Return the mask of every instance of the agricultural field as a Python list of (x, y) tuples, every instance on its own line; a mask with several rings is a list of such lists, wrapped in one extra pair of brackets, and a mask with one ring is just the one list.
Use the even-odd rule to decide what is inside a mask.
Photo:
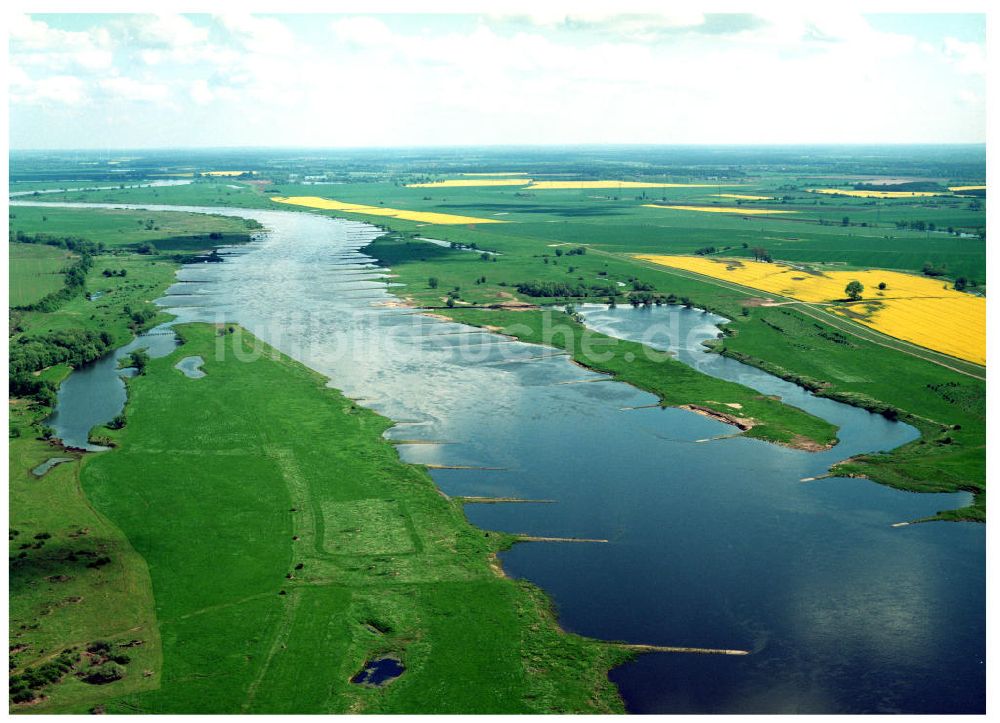
[[(986, 362), (986, 298), (956, 290), (952, 284), (929, 278), (889, 271), (869, 269), (846, 271), (745, 260), (683, 256), (644, 255), (639, 257), (657, 264), (690, 271), (784, 297), (822, 305), (825, 311), (842, 316), (897, 338), (981, 365)], [(863, 286), (857, 300), (847, 299), (847, 285), (855, 280)]]
[(8, 251), (9, 306), (20, 306), (34, 303), (48, 294), (58, 290), (63, 286), (62, 271), (72, 259), (72, 254), (63, 249), (45, 246), (9, 243)]
[(312, 196), (305, 197), (274, 197), (270, 199), (277, 203), (294, 205), (327, 210), (333, 210), (369, 216), (385, 216), (428, 224), (441, 225), (461, 225), (505, 222), (498, 219), (490, 219), (459, 215), (406, 210), (384, 207), (345, 203), (334, 200)]
[(527, 178), (521, 179), (508, 178), (500, 179), (478, 178), (473, 179), (467, 178), (465, 179), (452, 179), (433, 182), (405, 184), (410, 188), (438, 188), (471, 187), (512, 186), (523, 186), (532, 182)]
[(667, 209), (672, 210), (705, 213), (715, 213), (736, 214), (746, 216), (776, 214), (787, 214), (798, 213), (798, 211), (778, 209), (750, 208), (715, 206), (691, 206), (651, 204), (642, 204), (648, 208)]
[(698, 188), (715, 187), (710, 184), (692, 184), (661, 182), (601, 180), (590, 181), (586, 180), (572, 181), (537, 181), (531, 184), (527, 190), (576, 190), (609, 189), (624, 190), (640, 188)]
[(940, 196), (946, 194), (935, 192), (903, 191), (862, 190), (829, 188), (819, 189), (806, 189), (811, 193), (860, 198), (892, 199), (926, 197)]

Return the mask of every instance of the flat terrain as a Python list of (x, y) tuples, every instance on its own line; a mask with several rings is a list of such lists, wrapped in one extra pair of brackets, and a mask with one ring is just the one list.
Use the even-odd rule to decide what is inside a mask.
[[(10, 226), (13, 231), (30, 235), (43, 234), (60, 237), (69, 236), (102, 243), (109, 248), (137, 247), (143, 244), (152, 244), (158, 251), (193, 251), (208, 250), (217, 245), (246, 242), (250, 228), (241, 220), (228, 217), (179, 212), (163, 212), (110, 209), (86, 209), (46, 208), (21, 206), (10, 209)], [(40, 196), (39, 200), (43, 202), (51, 200), (53, 195)]]
[[(441, 496), (424, 470), (401, 463), (392, 445), (381, 437), (389, 422), (343, 398), (318, 375), (263, 347), (245, 332), (226, 333), (206, 324), (181, 327), (185, 342), (174, 355), (150, 362), (147, 374), (132, 381), (125, 429), (106, 432), (118, 438), (118, 449), (85, 460), (82, 486), (95, 509), (122, 530), (149, 566), (164, 657), (157, 690), (107, 702), (109, 712), (482, 712), (617, 711), (621, 704), (603, 672), (624, 654), (620, 650), (559, 632), (538, 590), (501, 577), (490, 560), (510, 539), (476, 530), (465, 521), (460, 505)], [(381, 689), (349, 684), (366, 660), (382, 654), (396, 655), (407, 667), (403, 676)], [(202, 355), (206, 377), (191, 380), (173, 367), (180, 357)], [(236, 357), (237, 347), (245, 358), (257, 349), (261, 356), (248, 363)]]
[[(828, 178), (774, 174), (735, 187), (726, 182), (707, 188), (596, 189), (523, 191), (508, 187), (409, 188), (397, 183), (344, 183), (322, 186), (277, 182), (236, 194), (237, 205), (276, 208), (269, 195), (324, 195), (342, 202), (503, 219), (507, 224), (434, 226), (396, 218), (327, 210), (328, 214), (366, 220), (396, 232), (376, 240), (367, 250), (396, 274), (397, 293), (421, 305), (438, 308), (605, 300), (619, 290), (618, 304), (649, 296), (669, 297), (715, 311), (734, 321), (716, 349), (834, 398), (905, 419), (922, 430), (921, 440), (888, 454), (867, 456), (840, 470), (906, 489), (975, 491), (976, 505), (951, 515), (966, 519), (985, 518), (985, 410), (983, 368), (887, 337), (849, 319), (822, 316), (804, 307), (761, 307), (750, 290), (644, 262), (633, 254), (654, 253), (720, 255), (752, 258), (755, 249), (764, 248), (777, 260), (837, 263), (836, 269), (881, 268), (919, 274), (926, 264), (945, 271), (942, 284), (962, 275), (981, 284), (985, 276), (985, 243), (978, 235), (985, 226), (985, 199), (961, 194), (883, 199), (817, 194), (808, 189), (838, 187)], [(217, 184), (198, 183), (183, 187), (67, 195), (80, 200), (141, 200), (175, 203), (211, 203), (220, 196)], [(746, 207), (798, 211), (794, 215), (775, 217), (646, 209), (645, 204), (733, 206), (723, 193), (770, 196), (772, 200), (747, 201)], [(427, 237), (459, 247), (449, 248), (430, 243)], [(790, 329), (811, 331), (804, 339)], [(905, 380), (898, 371), (913, 369)]]
[(71, 261), (72, 254), (63, 249), (44, 246), (10, 243), (8, 247), (9, 306), (16, 306), (32, 304), (51, 292), (58, 291), (63, 285), (62, 271)]

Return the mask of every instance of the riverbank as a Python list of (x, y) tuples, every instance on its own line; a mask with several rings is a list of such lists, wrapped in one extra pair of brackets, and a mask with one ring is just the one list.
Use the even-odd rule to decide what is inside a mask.
[[(866, 409), (885, 410), (921, 429), (922, 440), (887, 453), (857, 459), (841, 471), (904, 490), (973, 491), (975, 504), (956, 513), (943, 511), (938, 519), (985, 520), (985, 382), (841, 330), (842, 320), (814, 317), (795, 307), (764, 307), (755, 304), (758, 292), (719, 285), (662, 267), (654, 267), (629, 256), (649, 241), (650, 225), (622, 225), (613, 216), (596, 223), (564, 225), (560, 212), (572, 210), (572, 199), (552, 196), (552, 205), (541, 218), (551, 222), (534, 224), (522, 217), (516, 223), (467, 228), (463, 226), (419, 227), (406, 220), (326, 211), (322, 215), (364, 219), (391, 231), (365, 249), (396, 274), (397, 293), (412, 298), (417, 305), (438, 307), (451, 297), (458, 308), (464, 303), (487, 305), (523, 300), (541, 303), (606, 301), (610, 292), (621, 292), (620, 300), (656, 296), (705, 308), (731, 319), (716, 350), (769, 371), (837, 400)], [(195, 184), (157, 192), (143, 188), (98, 195), (83, 193), (65, 196), (70, 199), (223, 204), (214, 184)], [(517, 289), (519, 283), (570, 284), (573, 297), (527, 297)], [(684, 254), (698, 247), (691, 230), (682, 225), (676, 238), (657, 230), (654, 240)], [(225, 204), (264, 208), (278, 207), (264, 195), (247, 192), (226, 199)], [(462, 246), (453, 250), (420, 239), (427, 237)], [(501, 255), (467, 253), (469, 248)], [(366, 189), (359, 187), (352, 192), (360, 199)], [(717, 234), (703, 240), (717, 242)]]
[[(325, 378), (259, 342), (243, 330), (197, 324), (178, 327), (184, 343), (170, 356), (151, 360), (144, 376), (132, 379), (124, 429), (105, 431), (115, 439), (115, 450), (86, 458), (81, 477), (83, 489), (97, 511), (119, 527), (149, 565), (164, 648), (158, 690), (105, 702), (108, 712), (622, 712), (621, 701), (606, 672), (632, 655), (627, 649), (561, 632), (543, 593), (530, 584), (497, 576), (494, 554), (511, 544), (511, 536), (480, 531), (465, 520), (460, 501), (445, 500), (425, 470), (402, 462), (383, 433), (392, 423), (327, 387)], [(352, 685), (348, 681), (369, 659), (386, 653), (400, 659), (407, 672), (383, 688)], [(204, 358), (204, 378), (192, 379), (173, 367), (179, 359), (194, 355)], [(113, 697), (132, 676), (103, 689)], [(219, 650), (243, 652), (220, 660)]]

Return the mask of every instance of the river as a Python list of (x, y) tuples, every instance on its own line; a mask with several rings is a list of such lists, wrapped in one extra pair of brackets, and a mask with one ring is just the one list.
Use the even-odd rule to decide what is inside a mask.
[[(445, 493), (555, 500), (553, 504), (468, 505), (468, 517), (477, 526), (535, 535), (608, 539), (608, 543), (529, 543), (517, 545), (501, 558), (508, 573), (538, 583), (553, 599), (564, 628), (598, 638), (648, 644), (747, 649), (745, 657), (648, 654), (611, 672), (630, 711), (667, 713), (976, 713), (985, 709), (985, 526), (968, 523), (893, 524), (965, 504), (969, 495), (922, 495), (897, 491), (860, 479), (801, 480), (823, 474), (832, 463), (859, 452), (889, 449), (916, 437), (913, 428), (806, 392), (753, 368), (703, 352), (700, 342), (715, 335), (719, 318), (697, 310), (583, 307), (588, 326), (620, 337), (645, 339), (710, 373), (774, 394), (840, 425), (840, 443), (828, 452), (808, 453), (731, 435), (734, 428), (683, 410), (654, 408), (656, 397), (576, 366), (563, 354), (394, 306), (389, 274), (362, 251), (380, 232), (368, 225), (299, 212), (141, 205), (148, 210), (187, 210), (256, 218), (271, 231), (261, 240), (233, 250), (224, 263), (187, 265), (160, 304), (185, 321), (234, 322), (331, 379), (331, 385), (397, 422), (389, 437), (423, 443), (398, 445), (404, 461), (470, 469), (433, 469), (432, 475)], [(78, 371), (65, 382), (59, 396), (60, 415), (70, 404)]]

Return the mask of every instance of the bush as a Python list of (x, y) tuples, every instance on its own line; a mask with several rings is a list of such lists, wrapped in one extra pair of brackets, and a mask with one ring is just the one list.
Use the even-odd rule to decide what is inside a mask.
[(85, 682), (94, 685), (103, 685), (111, 683), (124, 678), (126, 670), (116, 663), (108, 662), (89, 673), (83, 678)]

